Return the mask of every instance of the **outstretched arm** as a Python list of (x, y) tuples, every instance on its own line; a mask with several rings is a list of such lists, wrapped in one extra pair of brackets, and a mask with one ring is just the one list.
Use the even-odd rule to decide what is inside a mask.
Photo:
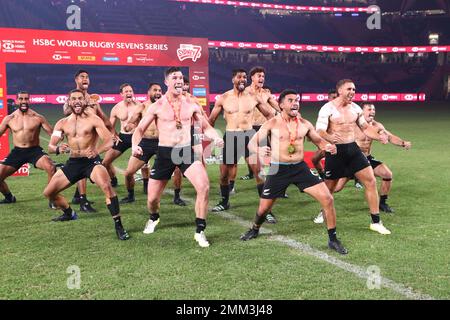
[(213, 140), (215, 144), (219, 147), (223, 147), (223, 141), (222, 139), (217, 132), (211, 125), (203, 114), (202, 109), (203, 108), (197, 105), (196, 108), (198, 109), (194, 114), (194, 120), (200, 122), (202, 130), (207, 138)]
[[(272, 121), (266, 121), (259, 130), (252, 138), (249, 142), (248, 144), (248, 148), (250, 152), (254, 154), (255, 153), (261, 158), (264, 156), (269, 156), (271, 151), (271, 148), (267, 146), (268, 145), (264, 142), (267, 142), (270, 131), (272, 127), (272, 122), (275, 120), (270, 120)], [(266, 144), (265, 146), (259, 147), (264, 144)]]
[(273, 97), (270, 93), (267, 92), (268, 96), (269, 94), (268, 102), (270, 106), (278, 112), (281, 112), (281, 110), (278, 103)]
[(269, 104), (265, 103), (258, 103), (257, 108), (268, 120), (274, 117), (274, 113), (271, 106)]
[(7, 115), (9, 116), (6, 116), (0, 124), (0, 136), (4, 134), (8, 127), (9, 122), (12, 118), (12, 115)]
[(143, 153), (142, 148), (138, 146), (141, 141), (144, 134), (148, 127), (151, 123), (156, 117), (154, 111), (155, 108), (151, 108), (153, 109), (148, 109), (145, 115), (139, 123), (134, 132), (132, 136), (132, 155), (135, 156), (141, 156)]
[(138, 108), (137, 109), (133, 114), (127, 124), (124, 129), (127, 132), (129, 132), (136, 128), (139, 122), (139, 121), (142, 117), (144, 110), (145, 107), (144, 104), (139, 104)]
[(53, 132), (53, 129), (49, 123), (46, 118), (40, 115), (41, 123), (42, 127), (46, 132), (49, 136), (51, 136)]
[(406, 149), (406, 150), (410, 149), (412, 145), (410, 141), (406, 141), (386, 130), (384, 126), (380, 123), (379, 124), (382, 129), (387, 134), (388, 138), (388, 142), (394, 145), (402, 147)]
[(97, 116), (96, 115), (93, 119), (95, 129), (101, 140), (101, 144), (100, 142), (96, 147), (96, 149), (94, 153), (93, 151), (92, 157), (94, 157), (110, 149), (113, 145), (113, 140), (109, 130), (106, 128), (105, 124), (101, 118)]
[(357, 123), (358, 127), (362, 130), (365, 135), (374, 140), (380, 141), (381, 143), (386, 144), (388, 143), (388, 136), (385, 131), (378, 126), (369, 126), (367, 122), (364, 119), (363, 115), (361, 114), (357, 121)]
[(329, 152), (332, 154), (336, 154), (336, 147), (334, 144), (330, 144), (329, 141), (326, 140), (321, 137), (315, 129), (313, 125), (308, 121), (304, 120), (309, 130), (307, 134), (307, 136), (311, 141), (313, 143), (321, 150)]
[(62, 119), (57, 122), (53, 131), (51, 135), (50, 141), (48, 146), (48, 150), (50, 154), (54, 154), (58, 155), (58, 154), (67, 152), (69, 150), (69, 146), (68, 145), (64, 143), (60, 145), (59, 144), (60, 142), (64, 140), (64, 131), (62, 130), (64, 119)]

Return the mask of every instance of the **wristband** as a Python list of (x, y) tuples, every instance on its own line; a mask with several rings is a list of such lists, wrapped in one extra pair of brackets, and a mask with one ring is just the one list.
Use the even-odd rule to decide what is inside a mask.
[(59, 146), (57, 146), (56, 149), (56, 155), (59, 155), (60, 153)]

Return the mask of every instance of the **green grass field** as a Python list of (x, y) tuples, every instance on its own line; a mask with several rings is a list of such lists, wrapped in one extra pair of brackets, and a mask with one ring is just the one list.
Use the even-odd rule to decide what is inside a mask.
[[(182, 196), (189, 200), (189, 206), (184, 208), (173, 205), (171, 194), (164, 194), (161, 204), (161, 221), (154, 234), (144, 235), (142, 231), (148, 216), (141, 182), (136, 185), (137, 203), (121, 206), (124, 225), (132, 237), (129, 241), (117, 241), (112, 220), (99, 190), (95, 185), (88, 185), (88, 195), (100, 212), (93, 214), (80, 213), (77, 221), (57, 223), (49, 221), (59, 213), (49, 209), (42, 192), (46, 183), (46, 174), (33, 168), (28, 178), (9, 178), (7, 182), (18, 200), (17, 204), (1, 206), (0, 265), (0, 299), (290, 299), (407, 299), (412, 298), (396, 288), (408, 288), (414, 293), (438, 299), (450, 299), (450, 197), (447, 184), (450, 180), (447, 161), (450, 157), (450, 105), (428, 103), (419, 105), (379, 105), (377, 117), (390, 131), (414, 143), (409, 152), (391, 145), (385, 146), (375, 143), (373, 154), (388, 165), (395, 174), (389, 204), (397, 211), (392, 215), (382, 214), (383, 223), (393, 232), (389, 237), (368, 230), (370, 220), (363, 192), (354, 188), (351, 183), (340, 193), (335, 195), (338, 234), (350, 252), (343, 257), (327, 249), (326, 227), (311, 222), (319, 209), (319, 205), (293, 187), (288, 188), (289, 199), (280, 199), (273, 210), (280, 222), (275, 225), (265, 225), (271, 232), (249, 242), (241, 242), (238, 237), (248, 228), (240, 222), (245, 220), (249, 227), (257, 208), (258, 200), (254, 181), (236, 181), (237, 194), (231, 197), (231, 208), (228, 216), (210, 213), (206, 233), (212, 245), (206, 249), (199, 248), (193, 238), (195, 230), (193, 204), (194, 192), (187, 180), (183, 181)], [(378, 289), (368, 289), (367, 280), (326, 261), (280, 241), (278, 236), (310, 246), (363, 271), (377, 265), (383, 277), (393, 282), (394, 286), (382, 286)], [(211, 183), (210, 208), (219, 201), (218, 165), (209, 165), (208, 170)], [(81, 289), (68, 289), (67, 281), (71, 274), (66, 271), (71, 265), (80, 267)], [(58, 109), (36, 108), (54, 124), (60, 115)], [(307, 106), (302, 109), (303, 116), (315, 123), (318, 106)], [(129, 156), (129, 151), (114, 163), (124, 170)], [(117, 190), (120, 198), (126, 194), (122, 175)], [(237, 177), (246, 174), (246, 165), (241, 165)], [(73, 187), (63, 193), (71, 200)], [(64, 162), (64, 156), (55, 157), (56, 162)], [(315, 150), (309, 143), (306, 149)]]

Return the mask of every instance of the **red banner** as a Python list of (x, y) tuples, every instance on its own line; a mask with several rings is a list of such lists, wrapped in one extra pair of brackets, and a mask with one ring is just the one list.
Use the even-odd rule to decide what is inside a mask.
[(306, 52), (333, 52), (356, 53), (411, 53), (442, 52), (446, 52), (450, 51), (450, 45), (430, 46), (345, 46), (298, 44), (269, 43), (247, 42), (219, 41), (208, 41), (208, 45), (213, 48), (222, 47), (226, 48), (247, 49), (279, 50), (303, 51)]
[[(421, 101), (425, 101), (426, 97), (425, 93), (359, 93), (355, 95), (354, 101), (395, 102)], [(58, 95), (35, 94), (30, 96), (30, 100), (31, 104), (54, 104), (61, 105), (65, 103), (67, 96), (62, 94)], [(319, 102), (328, 100), (328, 93), (302, 93), (301, 98), (302, 102)], [(113, 104), (120, 102), (123, 98), (118, 94), (100, 94), (100, 103)], [(148, 99), (146, 94), (135, 94), (135, 100), (142, 102)], [(209, 102), (212, 103), (221, 95), (219, 94), (209, 94)], [(14, 99), (15, 95), (8, 95), (8, 99)], [(198, 99), (206, 99), (206, 97), (196, 95)], [(274, 99), (278, 99), (279, 94), (273, 94)]]
[[(367, 101), (380, 102), (401, 102), (422, 101), (426, 100), (426, 93), (359, 93), (355, 95), (354, 101), (363, 102)], [(301, 93), (301, 102), (319, 102), (324, 101), (325, 103), (328, 99), (328, 93)], [(213, 103), (221, 94), (210, 94), (210, 102)], [(274, 98), (278, 100), (279, 94), (273, 94)]]
[[(0, 122), (7, 113), (7, 79), (5, 65), (7, 63), (100, 65), (150, 66), (170, 66), (189, 67), (189, 76), (197, 80), (191, 83), (192, 92), (197, 92), (199, 97), (204, 97), (206, 107), (206, 98), (209, 94), (209, 74), (208, 69), (209, 51), (207, 39), (199, 38), (192, 38), (96, 33), (23, 29), (0, 28)], [(31, 95), (31, 104), (46, 103), (64, 104), (66, 97), (62, 95)], [(6, 157), (9, 151), (8, 137), (5, 133), (0, 139), (0, 159)], [(102, 95), (103, 103), (116, 103), (120, 101), (120, 95)], [(145, 100), (145, 95), (138, 95), (137, 100)], [(14, 99), (16, 96), (8, 96)]]
[(260, 9), (265, 9), (286, 10), (303, 12), (336, 13), (372, 13), (374, 9), (370, 9), (367, 7), (339, 7), (317, 6), (303, 6), (293, 5), (273, 4), (254, 2), (235, 1), (213, 0), (173, 0), (171, 1), (181, 2), (203, 4), (221, 5), (225, 5), (237, 7), (242, 7)]

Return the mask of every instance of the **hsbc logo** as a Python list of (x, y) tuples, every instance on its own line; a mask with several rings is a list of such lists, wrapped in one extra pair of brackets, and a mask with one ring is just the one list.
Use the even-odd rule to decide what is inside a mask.
[(382, 96), (382, 100), (386, 101), (389, 100), (389, 96), (387, 94), (383, 94)]
[(3, 48), (6, 50), (10, 50), (14, 49), (14, 44), (9, 42), (5, 42), (4, 44), (3, 42)]
[(192, 80), (197, 81), (202, 80), (206, 80), (206, 77), (204, 76), (193, 75), (192, 78)]
[(257, 48), (261, 48), (264, 46), (260, 43), (257, 43), (256, 46)]
[(245, 44), (242, 42), (241, 42), (237, 45), (241, 48), (245, 47)]
[(56, 101), (59, 103), (63, 104), (67, 101), (67, 97), (65, 96), (58, 96), (57, 98), (56, 96)]
[(363, 94), (362, 96), (361, 94), (361, 100), (366, 101), (368, 100), (368, 95), (367, 94)]
[(57, 61), (62, 60), (62, 56), (58, 54), (54, 54), (52, 57), (53, 59)]

